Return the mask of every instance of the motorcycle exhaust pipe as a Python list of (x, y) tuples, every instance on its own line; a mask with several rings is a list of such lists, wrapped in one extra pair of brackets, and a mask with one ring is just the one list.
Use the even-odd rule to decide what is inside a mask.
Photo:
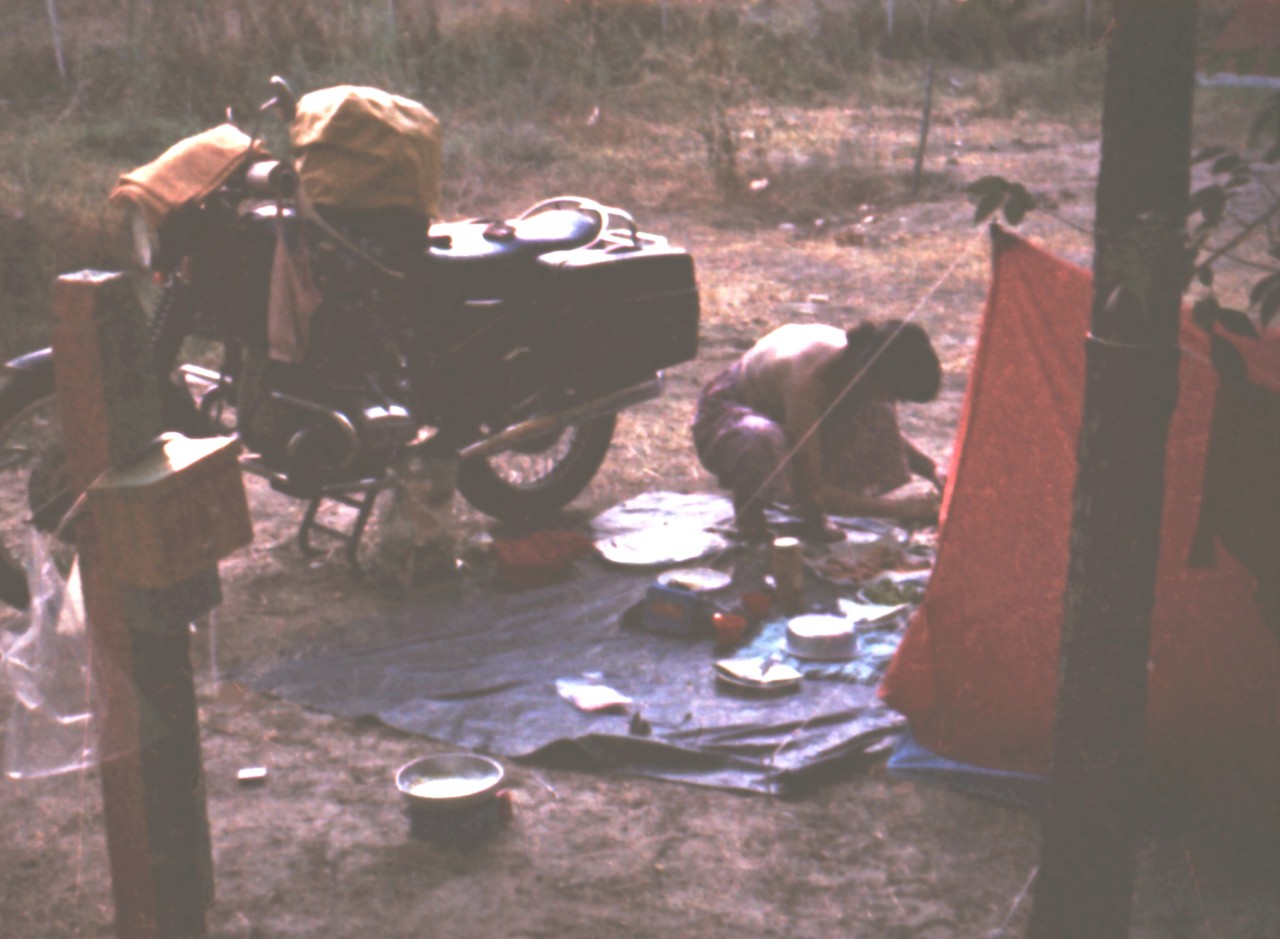
[(559, 433), (571, 425), (618, 412), (626, 408), (661, 396), (664, 385), (664, 377), (660, 375), (647, 382), (621, 390), (560, 412), (531, 419), (512, 426), (461, 449), (458, 456), (464, 460), (489, 456), (511, 449), (528, 440)]
[[(328, 421), (331, 426), (336, 428), (346, 448), (345, 456), (336, 468), (340, 471), (347, 469), (359, 452), (361, 443), (359, 431), (347, 415), (334, 409), (278, 391), (271, 391), (270, 396), (272, 401), (311, 413)], [(307, 427), (297, 431), (291, 438), (286, 448), (287, 456), (291, 463), (297, 460), (313, 431)]]

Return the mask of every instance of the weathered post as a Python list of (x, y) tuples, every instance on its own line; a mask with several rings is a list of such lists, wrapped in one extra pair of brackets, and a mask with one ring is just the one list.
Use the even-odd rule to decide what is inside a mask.
[[(128, 586), (111, 573), (101, 525), (90, 511), (75, 520), (92, 654), (107, 839), (116, 912), (116, 932), (123, 939), (182, 939), (205, 936), (204, 919), (212, 899), (213, 876), (190, 648), (190, 622), (220, 599), (216, 566), (210, 566), (174, 586), (159, 588)], [(54, 344), (59, 406), (72, 486), (84, 493), (111, 468), (125, 465), (161, 433), (161, 410), (143, 317), (125, 275), (83, 272), (59, 277), (54, 292)]]

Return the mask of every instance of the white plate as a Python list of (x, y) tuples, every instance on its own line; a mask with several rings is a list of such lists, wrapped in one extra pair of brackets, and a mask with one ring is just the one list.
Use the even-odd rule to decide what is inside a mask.
[(676, 587), (694, 592), (713, 592), (729, 586), (732, 582), (732, 575), (710, 568), (682, 568), (664, 572), (657, 577), (657, 581), (661, 586)]
[(595, 545), (601, 556), (611, 563), (630, 566), (657, 566), (690, 562), (728, 547), (729, 543), (725, 538), (708, 531), (687, 526), (662, 526), (623, 534), (595, 541)]
[(777, 662), (768, 662), (762, 659), (732, 659), (715, 662), (715, 672), (717, 680), (734, 687), (759, 692), (779, 692), (792, 690), (798, 687), (803, 679), (801, 673), (790, 666)]

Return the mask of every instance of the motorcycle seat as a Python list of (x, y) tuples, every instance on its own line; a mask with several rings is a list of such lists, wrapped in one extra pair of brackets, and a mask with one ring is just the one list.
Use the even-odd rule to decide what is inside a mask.
[(433, 259), (447, 263), (482, 264), (519, 258), (533, 259), (549, 252), (581, 247), (593, 241), (600, 234), (600, 221), (591, 215), (574, 209), (551, 209), (528, 217), (510, 221), (474, 220), (433, 224), (429, 230), (429, 254)]

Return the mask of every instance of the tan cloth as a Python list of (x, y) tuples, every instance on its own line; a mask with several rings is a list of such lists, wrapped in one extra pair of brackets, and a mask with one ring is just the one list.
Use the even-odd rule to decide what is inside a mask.
[(407, 208), (433, 219), (439, 216), (442, 156), (441, 133), (438, 119), (420, 103), (372, 88), (353, 86), (339, 86), (309, 93), (299, 100), (296, 116), (289, 129), (303, 188), (312, 203), (351, 209)]
[(276, 246), (271, 276), (268, 315), (268, 340), (269, 356), (272, 360), (295, 364), (303, 360), (308, 342), (312, 318), (323, 297), (313, 282), (309, 261), (309, 253), (304, 243), (292, 251), (288, 247), (282, 226), (278, 226)]
[(211, 194), (252, 154), (265, 155), (265, 151), (234, 125), (223, 124), (181, 141), (171, 147), (155, 160), (121, 176), (109, 197), (111, 203), (133, 202), (142, 208), (150, 225), (156, 229), (171, 212), (190, 202), (199, 202)]

